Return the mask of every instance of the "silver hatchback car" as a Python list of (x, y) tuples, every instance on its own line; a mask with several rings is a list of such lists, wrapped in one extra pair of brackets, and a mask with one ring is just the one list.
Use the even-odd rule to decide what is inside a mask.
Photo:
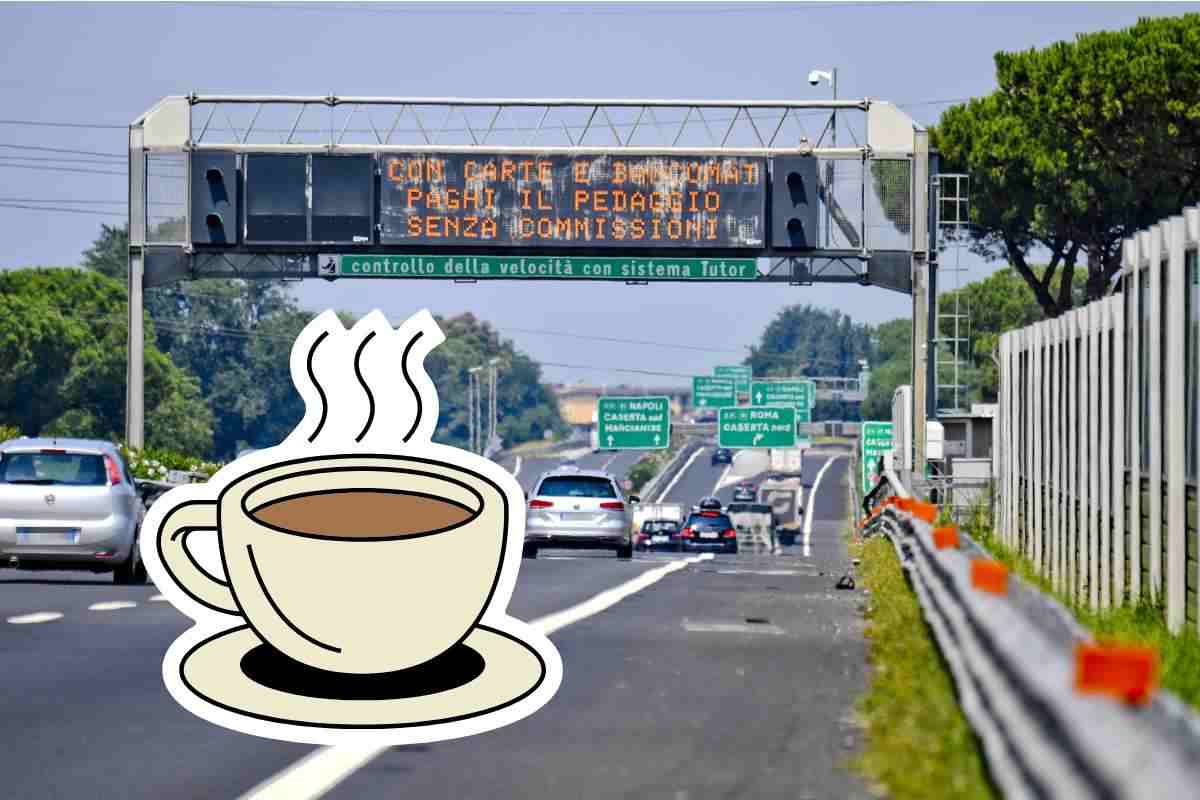
[(101, 440), (23, 438), (0, 443), (0, 566), (28, 569), (62, 569), (112, 573), (116, 584), (144, 583), (147, 577), (136, 543), (146, 509), (126, 463), (115, 445)]
[(538, 547), (597, 549), (615, 549), (618, 558), (632, 558), (633, 551), (631, 503), (639, 502), (635, 495), (626, 499), (614, 477), (608, 472), (561, 467), (541, 475), (528, 499), (524, 551), (525, 558), (536, 558)]

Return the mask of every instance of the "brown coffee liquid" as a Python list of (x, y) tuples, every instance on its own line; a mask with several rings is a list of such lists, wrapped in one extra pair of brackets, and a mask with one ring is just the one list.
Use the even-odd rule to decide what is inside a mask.
[(256, 510), (253, 515), (258, 520), (273, 527), (295, 533), (341, 539), (378, 539), (417, 534), (450, 528), (470, 519), (474, 514), (461, 505), (440, 499), (401, 493), (367, 490), (355, 490), (287, 498), (270, 503)]

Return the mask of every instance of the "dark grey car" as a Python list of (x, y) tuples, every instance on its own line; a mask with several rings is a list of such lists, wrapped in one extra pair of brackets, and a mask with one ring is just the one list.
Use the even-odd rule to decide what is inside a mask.
[(117, 447), (106, 441), (77, 439), (23, 438), (0, 443), (0, 566), (28, 569), (59, 569), (111, 572), (117, 584), (144, 583), (147, 577), (137, 546), (137, 538), (146, 509), (129, 470)]

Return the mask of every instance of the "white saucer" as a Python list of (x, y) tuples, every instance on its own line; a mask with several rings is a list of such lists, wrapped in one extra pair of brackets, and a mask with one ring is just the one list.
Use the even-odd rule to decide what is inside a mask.
[(407, 728), (479, 717), (509, 707), (533, 693), (546, 679), (546, 665), (534, 649), (508, 634), (480, 625), (459, 645), (429, 664), (385, 676), (354, 676), (322, 672), (289, 661), (266, 646), (249, 627), (233, 628), (204, 640), (187, 652), (180, 665), (180, 676), (186, 689), (200, 701), (237, 714), (267, 721), (322, 728), (377, 730)]

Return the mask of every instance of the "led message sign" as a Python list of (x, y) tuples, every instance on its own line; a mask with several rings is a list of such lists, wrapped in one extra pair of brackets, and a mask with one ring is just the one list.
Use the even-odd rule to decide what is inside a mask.
[(519, 156), (477, 153), (418, 154), (388, 153), (380, 154), (380, 243), (399, 245), (485, 245), (516, 247), (762, 249), (767, 182), (765, 159), (757, 157), (570, 155)]

